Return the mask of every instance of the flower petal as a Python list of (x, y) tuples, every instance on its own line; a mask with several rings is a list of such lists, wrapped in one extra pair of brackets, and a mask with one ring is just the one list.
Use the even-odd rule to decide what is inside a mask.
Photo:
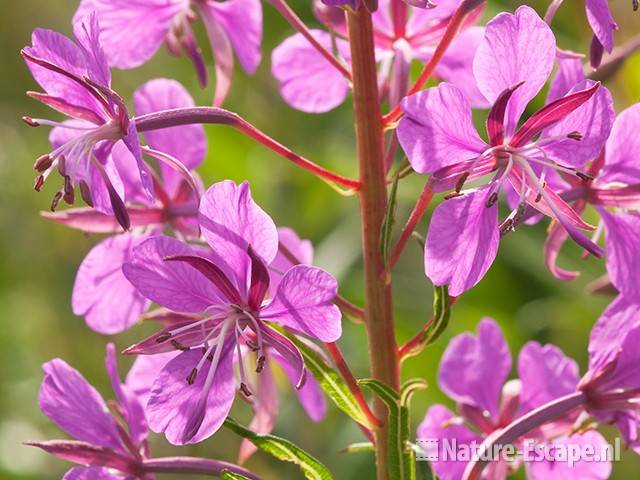
[(605, 226), (606, 256), (607, 270), (612, 283), (620, 292), (630, 300), (640, 302), (640, 283), (638, 279), (638, 272), (640, 268), (640, 258), (638, 254), (640, 250), (640, 215), (633, 213), (610, 213), (604, 209), (598, 209)]
[(552, 345), (541, 345), (536, 342), (528, 342), (523, 346), (518, 358), (518, 375), (523, 384), (520, 396), (520, 413), (524, 414), (542, 405), (575, 391), (579, 380), (579, 368), (577, 362), (567, 356), (558, 348)]
[(131, 68), (141, 65), (151, 58), (162, 44), (176, 16), (189, 8), (189, 0), (146, 0), (142, 2), (132, 2), (128, 0), (82, 0), (73, 18), (74, 25), (79, 23), (82, 19), (93, 12), (97, 14), (100, 24), (100, 39), (110, 64), (115, 67), (122, 68)]
[(231, 408), (236, 391), (233, 372), (233, 346), (227, 342), (223, 349), (204, 408), (202, 422), (195, 435), (185, 443), (183, 437), (201, 397), (211, 363), (207, 360), (191, 385), (186, 381), (192, 370), (202, 358), (202, 352), (198, 350), (191, 350), (180, 354), (165, 365), (154, 384), (147, 407), (147, 411), (150, 428), (157, 433), (164, 433), (168, 441), (175, 446), (187, 443), (197, 443), (209, 437), (219, 429)]
[(39, 404), (41, 409), (53, 422), (70, 435), (80, 440), (99, 446), (122, 450), (118, 429), (115, 421), (110, 414), (107, 406), (100, 394), (85, 379), (79, 372), (60, 359), (55, 359), (45, 363), (42, 367), (45, 376), (40, 388), (39, 397)]
[(564, 96), (578, 84), (583, 82), (585, 78), (582, 56), (568, 54), (559, 51), (556, 58), (557, 66), (557, 70), (554, 76), (548, 91), (546, 104), (550, 103)]
[(273, 295), (277, 290), (277, 288), (283, 276), (289, 269), (295, 265), (288, 256), (283, 253), (282, 247), (286, 248), (288, 252), (294, 256), (301, 264), (311, 265), (313, 261), (313, 246), (310, 241), (301, 239), (295, 231), (287, 227), (278, 227), (279, 245), (279, 249), (276, 256), (269, 266), (270, 278), (270, 289)]
[(133, 249), (148, 237), (124, 234), (107, 238), (94, 247), (85, 258), (79, 268), (74, 285), (72, 297), (72, 306), (74, 314), (84, 316), (88, 326), (94, 331), (104, 334), (112, 334), (119, 333), (131, 327), (148, 307), (150, 303), (126, 278), (122, 272), (122, 265), (130, 259)]
[(210, 281), (190, 265), (180, 262), (166, 262), (164, 258), (179, 255), (198, 255), (198, 252), (189, 246), (175, 239), (163, 236), (157, 236), (148, 239), (135, 248), (129, 261), (124, 264), (122, 268), (125, 277), (147, 298), (160, 305), (178, 312), (190, 312), (197, 313), (202, 312), (212, 305), (224, 305), (228, 304)]
[(538, 93), (549, 77), (555, 61), (556, 45), (554, 36), (548, 25), (542, 20), (534, 10), (527, 6), (520, 6), (514, 14), (500, 13), (487, 24), (485, 38), (478, 49), (473, 64), (474, 73), (480, 90), (487, 100), (493, 103), (504, 90), (522, 81), (526, 82), (512, 97), (506, 114), (506, 130), (507, 136), (513, 135), (519, 119), (529, 101)]
[(627, 184), (640, 183), (640, 168), (638, 164), (638, 153), (640, 149), (640, 136), (638, 132), (640, 128), (640, 103), (636, 103), (619, 114), (615, 121), (605, 148), (605, 162), (604, 167), (598, 178), (598, 182), (621, 182)]
[(342, 329), (340, 311), (333, 301), (337, 293), (337, 282), (333, 276), (319, 268), (300, 265), (291, 268), (283, 277), (271, 302), (261, 310), (260, 319), (272, 321), (292, 330), (326, 342), (333, 342), (340, 338)]
[(125, 384), (128, 390), (134, 394), (142, 405), (146, 406), (151, 393), (152, 386), (164, 367), (169, 361), (177, 356), (176, 352), (168, 352), (151, 355), (141, 355), (137, 356), (126, 377)]
[[(284, 100), (294, 108), (309, 113), (322, 113), (331, 110), (344, 102), (350, 89), (347, 79), (332, 65), (300, 34), (296, 34), (284, 40), (272, 53), (272, 74), (280, 82), (280, 92)], [(327, 33), (319, 30), (311, 30), (311, 34), (326, 48), (331, 52), (332, 48), (331, 36)], [(337, 39), (337, 47), (342, 58), (348, 59), (348, 45), (343, 39)]]
[(414, 170), (419, 173), (431, 173), (444, 167), (475, 158), (488, 147), (479, 136), (473, 124), (470, 105), (460, 90), (449, 84), (443, 83), (437, 86), (404, 98), (400, 105), (405, 114), (399, 123), (397, 131), (399, 141)]
[(485, 318), (479, 323), (477, 336), (470, 333), (464, 333), (453, 338), (444, 353), (440, 365), (438, 376), (439, 385), (446, 394), (457, 402), (476, 407), (488, 412), (495, 421), (498, 417), (500, 396), (503, 385), (511, 369), (512, 361), (508, 346), (497, 323), (493, 319)]
[(612, 16), (607, 0), (585, 0), (587, 19), (595, 35), (598, 39), (601, 45), (605, 48), (607, 52), (611, 53), (614, 45), (614, 41), (613, 36), (618, 27)]
[(74, 467), (65, 474), (62, 480), (123, 480), (122, 476), (114, 474), (112, 469), (100, 467)]
[[(472, 443), (480, 444), (482, 438), (468, 429), (463, 423), (457, 421), (453, 413), (442, 405), (437, 404), (430, 407), (417, 430), (418, 446), (423, 447), (419, 440), (425, 440), (426, 451), (424, 453), (428, 456), (433, 456), (439, 459), (431, 463), (439, 479), (444, 480), (461, 480), (467, 461), (462, 460), (456, 461), (452, 459), (440, 460), (445, 458), (445, 441), (456, 442), (459, 446), (464, 445), (471, 447)], [(438, 440), (433, 451), (427, 445), (428, 440)]]
[(496, 257), (499, 243), (498, 209), (497, 204), (487, 207), (489, 192), (485, 189), (480, 191), (445, 201), (437, 207), (433, 214), (426, 239), (424, 260), (426, 274), (435, 285), (449, 285), (449, 295), (457, 296), (476, 285), (486, 273)]
[(240, 285), (238, 285), (241, 294), (245, 293), (250, 261), (246, 251), (249, 246), (268, 264), (274, 259), (278, 249), (278, 239), (277, 230), (271, 218), (252, 199), (248, 182), (237, 185), (232, 181), (227, 180), (212, 185), (206, 192), (202, 198), (199, 210), (199, 220), (203, 235), (217, 256), (227, 264), (236, 275)]
[(271, 353), (271, 358), (278, 362), (291, 383), (300, 403), (311, 420), (317, 422), (323, 420), (326, 415), (327, 406), (325, 398), (319, 385), (313, 376), (308, 375), (303, 386), (299, 389), (295, 388), (299, 375), (297, 371), (285, 358), (280, 355), (275, 353)]

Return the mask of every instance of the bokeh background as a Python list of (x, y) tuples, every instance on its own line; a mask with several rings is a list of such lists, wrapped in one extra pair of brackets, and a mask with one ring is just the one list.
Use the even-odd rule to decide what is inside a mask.
[[(56, 116), (25, 96), (24, 91), (37, 88), (20, 58), (19, 49), (30, 42), (30, 32), (38, 25), (69, 34), (76, 1), (3, 0), (0, 39), (0, 319), (0, 479), (60, 479), (69, 465), (19, 443), (23, 440), (39, 440), (66, 437), (38, 410), (37, 393), (41, 377), (40, 364), (59, 356), (78, 368), (109, 399), (111, 394), (103, 367), (105, 342), (113, 341), (122, 349), (149, 332), (145, 325), (113, 338), (98, 336), (72, 314), (69, 300), (76, 270), (83, 257), (99, 239), (39, 219), (39, 211), (47, 208), (56, 185), (50, 185), (40, 194), (33, 192), (33, 160), (48, 150), (46, 129), (29, 129), (20, 120), (21, 115)], [(527, 339), (554, 343), (585, 366), (588, 331), (612, 297), (585, 295), (584, 286), (603, 273), (602, 261), (580, 259), (580, 251), (571, 245), (562, 253), (561, 264), (584, 271), (579, 281), (560, 284), (544, 269), (542, 253), (545, 223), (508, 236), (502, 241), (498, 259), (482, 283), (457, 302), (448, 331), (436, 345), (406, 363), (404, 378), (419, 376), (427, 378), (431, 388), (416, 396), (413, 406), (413, 427), (420, 422), (429, 403), (451, 404), (438, 390), (435, 377), (442, 350), (451, 336), (474, 328), (481, 317), (490, 315), (501, 323), (515, 356)], [(321, 182), (235, 132), (223, 127), (207, 127), (209, 155), (200, 171), (207, 184), (226, 178), (251, 181), (254, 198), (271, 214), (277, 224), (292, 227), (316, 245), (316, 262), (340, 278), (342, 292), (356, 303), (362, 303), (362, 270), (360, 261), (357, 199), (341, 197)], [(265, 5), (264, 60), (256, 76), (250, 79), (238, 70), (227, 106), (303, 155), (345, 174), (356, 175), (350, 104), (324, 115), (305, 115), (284, 105), (270, 72), (270, 51), (291, 32), (270, 6)], [(370, 453), (343, 454), (338, 451), (353, 441), (362, 441), (358, 429), (332, 407), (325, 422), (315, 426), (307, 419), (283, 381), (284, 396), (275, 432), (293, 440), (326, 463), (338, 478), (374, 478)], [(394, 275), (398, 338), (402, 343), (430, 317), (432, 290), (423, 274), (420, 248), (410, 243)], [(199, 89), (188, 59), (176, 59), (161, 50), (150, 63), (132, 71), (114, 71), (114, 87), (128, 100), (136, 87), (150, 79), (163, 76), (178, 79), (190, 90), (199, 104), (207, 105), (212, 91)], [(585, 52), (590, 38), (582, 0), (566, 0), (554, 24), (560, 47)], [(223, 430), (208, 441), (178, 452), (154, 434), (152, 448), (156, 455), (189, 454), (234, 460), (240, 440)], [(619, 110), (640, 98), (640, 55), (633, 56), (609, 83)], [(362, 327), (346, 320), (341, 346), (358, 376), (367, 376), (366, 341)], [(640, 12), (633, 14), (630, 0), (612, 0), (614, 15), (619, 24), (618, 43), (640, 32)], [(247, 464), (268, 478), (298, 478), (297, 470), (258, 453)], [(401, 182), (399, 193), (398, 224), (403, 224), (424, 180), (415, 175)], [(632, 453), (625, 453), (612, 478), (636, 478), (640, 460)], [(297, 0), (291, 3), (310, 24), (314, 23), (307, 0)], [(503, 9), (514, 9), (516, 2), (490, 3), (484, 20)], [(250, 419), (247, 406), (237, 401), (233, 414), (242, 421)], [(547, 3), (535, 1), (533, 6), (543, 13)], [(121, 359), (123, 376), (131, 359)]]

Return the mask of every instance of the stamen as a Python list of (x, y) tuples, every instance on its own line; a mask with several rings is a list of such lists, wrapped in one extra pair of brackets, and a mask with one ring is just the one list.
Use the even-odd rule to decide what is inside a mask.
[(637, 11), (638, 11), (640, 4), (639, 0), (632, 0), (632, 7), (634, 12)]
[(190, 348), (180, 343), (174, 339), (174, 340), (171, 341), (171, 345), (177, 350), (184, 351), (189, 351), (190, 349)]
[(578, 141), (582, 140), (583, 137), (581, 133), (577, 131), (575, 131), (568, 134), (567, 137), (568, 138)]
[(187, 382), (190, 386), (191, 385), (194, 383), (197, 376), (198, 370), (197, 368), (193, 368), (187, 378)]
[(31, 127), (39, 127), (40, 125), (40, 123), (39, 123), (32, 118), (28, 116), (23, 116), (22, 119), (24, 123)]
[(240, 389), (243, 394), (247, 397), (253, 396), (252, 395), (252, 393), (244, 383), (240, 383)]
[(34, 189), (35, 191), (40, 192), (44, 184), (45, 180), (45, 179), (44, 175), (40, 175), (38, 176), (37, 176), (35, 181), (34, 184)]
[(444, 196), (445, 201), (446, 200), (449, 200), (455, 198), (463, 196), (463, 194), (459, 192), (452, 192)]
[(51, 167), (53, 163), (53, 158), (48, 154), (44, 154), (39, 157), (34, 164), (34, 170), (40, 173), (43, 173)]
[(486, 207), (489, 208), (491, 207), (497, 202), (498, 198), (498, 193), (496, 192), (494, 192), (490, 194), (485, 204)]
[(56, 212), (55, 211), (59, 203), (63, 196), (63, 192), (62, 191), (58, 191), (54, 196), (51, 203), (50, 208), (52, 212)]
[(158, 343), (162, 343), (166, 341), (170, 338), (171, 338), (172, 334), (168, 332), (166, 332), (161, 334), (156, 338), (155, 342)]
[(88, 206), (93, 207), (93, 200), (92, 198), (90, 189), (87, 183), (83, 180), (79, 182), (79, 188), (81, 196), (83, 200)]
[(575, 175), (579, 178), (586, 182), (595, 180), (593, 179), (595, 178), (591, 175), (587, 173), (579, 171), (576, 170)]
[(64, 185), (63, 187), (64, 191), (63, 200), (69, 205), (73, 205), (75, 198), (75, 196), (73, 187), (70, 176), (64, 176)]
[(456, 193), (460, 193), (464, 185), (464, 184), (469, 177), (471, 172), (467, 171), (461, 175), (457, 182), (455, 187), (455, 191)]
[(261, 373), (264, 369), (266, 358), (264, 355), (260, 355), (257, 360), (256, 373)]

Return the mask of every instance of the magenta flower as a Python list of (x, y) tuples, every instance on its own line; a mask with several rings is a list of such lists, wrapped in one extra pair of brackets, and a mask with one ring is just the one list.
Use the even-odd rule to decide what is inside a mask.
[[(585, 180), (590, 178), (579, 170), (600, 151), (609, 133), (614, 117), (611, 96), (605, 88), (593, 82), (583, 82), (566, 95), (548, 104), (530, 117), (517, 129), (518, 122), (528, 103), (544, 85), (554, 65), (556, 49), (553, 33), (531, 8), (522, 6), (513, 14), (502, 13), (489, 22), (473, 62), (474, 74), (480, 91), (493, 105), (487, 117), (488, 145), (478, 134), (473, 126), (469, 102), (457, 87), (445, 83), (405, 98), (401, 105), (405, 114), (398, 127), (398, 138), (415, 172), (432, 174), (431, 183), (434, 191), (456, 189), (434, 212), (426, 241), (425, 266), (427, 276), (437, 285), (449, 285), (450, 294), (456, 296), (477, 284), (487, 271), (496, 256), (500, 235), (514, 229), (522, 220), (527, 205), (558, 221), (574, 240), (594, 255), (600, 256), (603, 251), (579, 230), (593, 230), (555, 191), (552, 174), (557, 171)], [(501, 224), (498, 220), (497, 197), (502, 190), (510, 200), (512, 212)], [(462, 191), (465, 181), (484, 177), (490, 174), (494, 176), (480, 187)]]
[[(149, 455), (147, 440), (147, 424), (141, 404), (128, 388), (121, 383), (118, 375), (114, 344), (108, 344), (105, 364), (116, 399), (115, 407), (117, 415), (111, 412), (103, 398), (85, 379), (79, 372), (60, 359), (51, 360), (42, 366), (45, 376), (40, 389), (39, 400), (41, 410), (62, 429), (77, 440), (57, 440), (42, 442), (28, 442), (29, 445), (36, 446), (53, 455), (80, 465), (69, 470), (64, 476), (64, 480), (109, 480), (128, 479), (151, 480), (151, 476), (144, 473), (142, 462)], [(123, 428), (120, 418), (125, 421)]]
[[(640, 246), (638, 239), (640, 235), (640, 171), (636, 166), (637, 152), (640, 145), (637, 132), (640, 127), (640, 104), (635, 104), (619, 114), (614, 123), (603, 154), (596, 157), (587, 171), (595, 180), (584, 183), (575, 183), (567, 186), (564, 196), (572, 201), (573, 209), (581, 214), (588, 204), (594, 206), (601, 218), (594, 241), (604, 232), (606, 246), (606, 264), (610, 280), (619, 292), (631, 300), (640, 300), (640, 289), (636, 280), (636, 272), (640, 267), (637, 256)], [(555, 227), (550, 230), (545, 247), (546, 263), (552, 273), (559, 279), (570, 280), (578, 276), (580, 272), (568, 271), (557, 266), (556, 262), (560, 250), (566, 239), (565, 232)]]
[[(432, 9), (412, 9), (408, 12), (404, 9), (404, 16), (391, 14), (392, 4), (391, 0), (380, 0), (378, 9), (373, 15), (374, 33), (379, 69), (380, 92), (395, 106), (408, 88), (409, 65), (413, 60), (428, 61), (445, 30), (449, 19), (461, 2), (457, 0), (442, 2)], [(300, 33), (285, 39), (272, 53), (272, 73), (279, 82), (281, 95), (288, 104), (301, 111), (312, 113), (321, 113), (331, 110), (345, 101), (350, 89), (349, 80), (324, 57)], [(436, 75), (457, 85), (478, 106), (487, 104), (474, 83), (471, 70), (473, 55), (482, 38), (483, 28), (471, 27), (481, 13), (478, 9), (465, 23), (465, 29), (452, 44), (436, 69)], [(347, 66), (350, 61), (346, 27), (343, 16), (334, 16), (330, 6), (315, 10), (317, 18), (330, 30), (338, 34), (335, 44), (339, 57)], [(333, 46), (331, 35), (323, 30), (311, 30), (312, 34), (322, 46), (331, 51)]]
[(617, 426), (626, 442), (640, 453), (638, 405), (640, 401), (640, 362), (638, 346), (640, 339), (640, 306), (620, 296), (607, 308), (592, 330), (589, 345), (589, 370), (580, 381), (579, 390), (585, 393), (587, 397), (586, 409), (600, 422), (613, 424)]
[[(229, 180), (213, 185), (201, 199), (199, 221), (202, 233), (212, 250), (193, 247), (171, 238), (159, 236), (147, 240), (135, 249), (131, 261), (123, 266), (124, 275), (146, 298), (172, 311), (192, 315), (193, 319), (172, 325), (129, 349), (126, 353), (153, 354), (176, 350), (184, 350), (164, 367), (155, 382), (147, 408), (151, 430), (164, 433), (172, 444), (196, 443), (213, 434), (226, 418), (236, 392), (233, 368), (235, 356), (242, 362), (244, 345), (256, 354), (258, 374), (263, 371), (268, 347), (273, 349), (290, 364), (296, 373), (296, 388), (303, 387), (306, 370), (300, 352), (288, 339), (266, 322), (274, 323), (323, 342), (335, 341), (341, 335), (340, 312), (333, 302), (337, 289), (336, 279), (320, 269), (301, 265), (288, 269), (268, 303), (263, 302), (271, 286), (267, 266), (275, 258), (278, 248), (278, 233), (270, 217), (252, 201), (247, 182), (237, 186)], [(247, 382), (240, 368), (240, 388), (245, 391)]]
[[(460, 444), (480, 443), (483, 439), (500, 430), (529, 411), (574, 391), (578, 382), (578, 365), (552, 345), (542, 346), (535, 342), (526, 343), (519, 355), (518, 364), (519, 379), (505, 382), (511, 371), (512, 363), (510, 352), (497, 324), (492, 319), (485, 319), (479, 324), (477, 336), (466, 333), (452, 339), (441, 360), (438, 379), (441, 389), (457, 403), (459, 417), (442, 405), (434, 405), (428, 411), (417, 432), (418, 439), (456, 440)], [(528, 477), (536, 480), (560, 478), (558, 471), (568, 471), (579, 478), (606, 479), (610, 475), (610, 463), (578, 462), (574, 467), (558, 462), (532, 462), (526, 465)], [(572, 415), (527, 433), (527, 438), (535, 439), (537, 443), (587, 443), (597, 448), (605, 447), (606, 441), (596, 432), (567, 436), (577, 415)], [(446, 460), (431, 463), (441, 480), (461, 480), (467, 462)], [(493, 480), (505, 479), (508, 474), (519, 468), (520, 464), (500, 459), (489, 464), (486, 475)]]
[(255, 72), (261, 60), (262, 22), (262, 6), (260, 0), (153, 0), (141, 2), (132, 2), (128, 0), (82, 0), (74, 17), (74, 25), (78, 24), (86, 14), (96, 11), (101, 23), (100, 36), (109, 65), (120, 68), (131, 68), (141, 65), (151, 58), (163, 43), (176, 55), (184, 53), (191, 58), (201, 84), (207, 85), (207, 71), (205, 63), (191, 26), (197, 17), (195, 11), (199, 13), (207, 32), (215, 62), (216, 86), (214, 105), (218, 106), (223, 103), (230, 87), (234, 61), (234, 53), (244, 70), (251, 75)]
[(142, 158), (135, 125), (129, 118), (124, 102), (110, 87), (111, 79), (110, 72), (98, 39), (98, 19), (93, 15), (78, 23), (76, 30), (77, 44), (55, 31), (36, 29), (32, 36), (32, 46), (24, 48), (22, 53), (36, 81), (42, 86), (46, 93), (29, 93), (32, 97), (72, 118), (62, 123), (25, 117), (25, 121), (33, 126), (44, 125), (54, 126), (50, 138), (54, 150), (38, 159), (34, 167), (40, 174), (36, 181), (35, 189), (39, 191), (46, 179), (55, 168), (64, 178), (63, 188), (55, 195), (52, 205), (53, 211), (61, 199), (70, 204), (74, 203), (74, 190), (78, 185), (84, 200), (102, 213), (114, 215), (126, 230), (130, 225), (122, 200), (124, 188), (120, 174), (108, 157), (116, 144), (121, 144), (131, 153), (135, 167), (135, 177), (148, 201), (153, 199), (153, 180), (148, 168)]
[[(194, 191), (192, 170), (202, 162), (206, 154), (206, 140), (202, 125), (188, 125), (144, 133), (150, 147), (142, 147), (166, 158), (171, 158), (171, 166), (161, 161), (159, 174), (153, 176), (156, 201), (150, 202), (144, 194), (131, 166), (135, 164), (128, 150), (120, 144), (115, 145), (109, 158), (117, 167), (121, 175), (126, 201), (126, 208), (132, 226), (136, 228), (136, 234), (122, 234), (105, 239), (91, 250), (81, 264), (76, 277), (72, 298), (73, 314), (85, 317), (88, 326), (93, 330), (103, 334), (114, 334), (124, 331), (133, 325), (150, 304), (123, 275), (121, 266), (129, 260), (134, 247), (165, 226), (189, 238), (200, 236), (196, 217), (200, 193)], [(194, 101), (181, 84), (173, 80), (157, 79), (145, 84), (134, 93), (134, 102), (136, 113), (142, 115), (162, 110), (194, 106)], [(114, 219), (91, 208), (77, 208), (61, 212), (45, 213), (45, 217), (71, 227), (94, 233), (117, 233), (118, 226)], [(181, 165), (182, 174), (172, 167)]]

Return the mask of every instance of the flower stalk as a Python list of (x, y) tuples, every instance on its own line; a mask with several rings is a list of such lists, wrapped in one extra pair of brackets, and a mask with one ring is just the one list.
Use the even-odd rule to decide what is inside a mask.
[(258, 476), (246, 469), (237, 465), (222, 461), (191, 457), (163, 457), (144, 460), (142, 464), (144, 471), (151, 473), (167, 473), (190, 474), (195, 474), (218, 477), (225, 471), (238, 474), (252, 480), (261, 480)]
[[(379, 100), (371, 15), (363, 8), (347, 13), (347, 17), (352, 63), (354, 115), (361, 188), (359, 192), (365, 277), (366, 305), (365, 322), (368, 336), (371, 371), (372, 376), (397, 390), (399, 386), (399, 366), (393, 319), (391, 287), (385, 274), (385, 264), (380, 248), (380, 241), (387, 200), (384, 157), (384, 139)], [(388, 424), (376, 429), (376, 460), (378, 480), (389, 479), (388, 450)], [(373, 411), (378, 418), (387, 418), (387, 408), (377, 399)]]

